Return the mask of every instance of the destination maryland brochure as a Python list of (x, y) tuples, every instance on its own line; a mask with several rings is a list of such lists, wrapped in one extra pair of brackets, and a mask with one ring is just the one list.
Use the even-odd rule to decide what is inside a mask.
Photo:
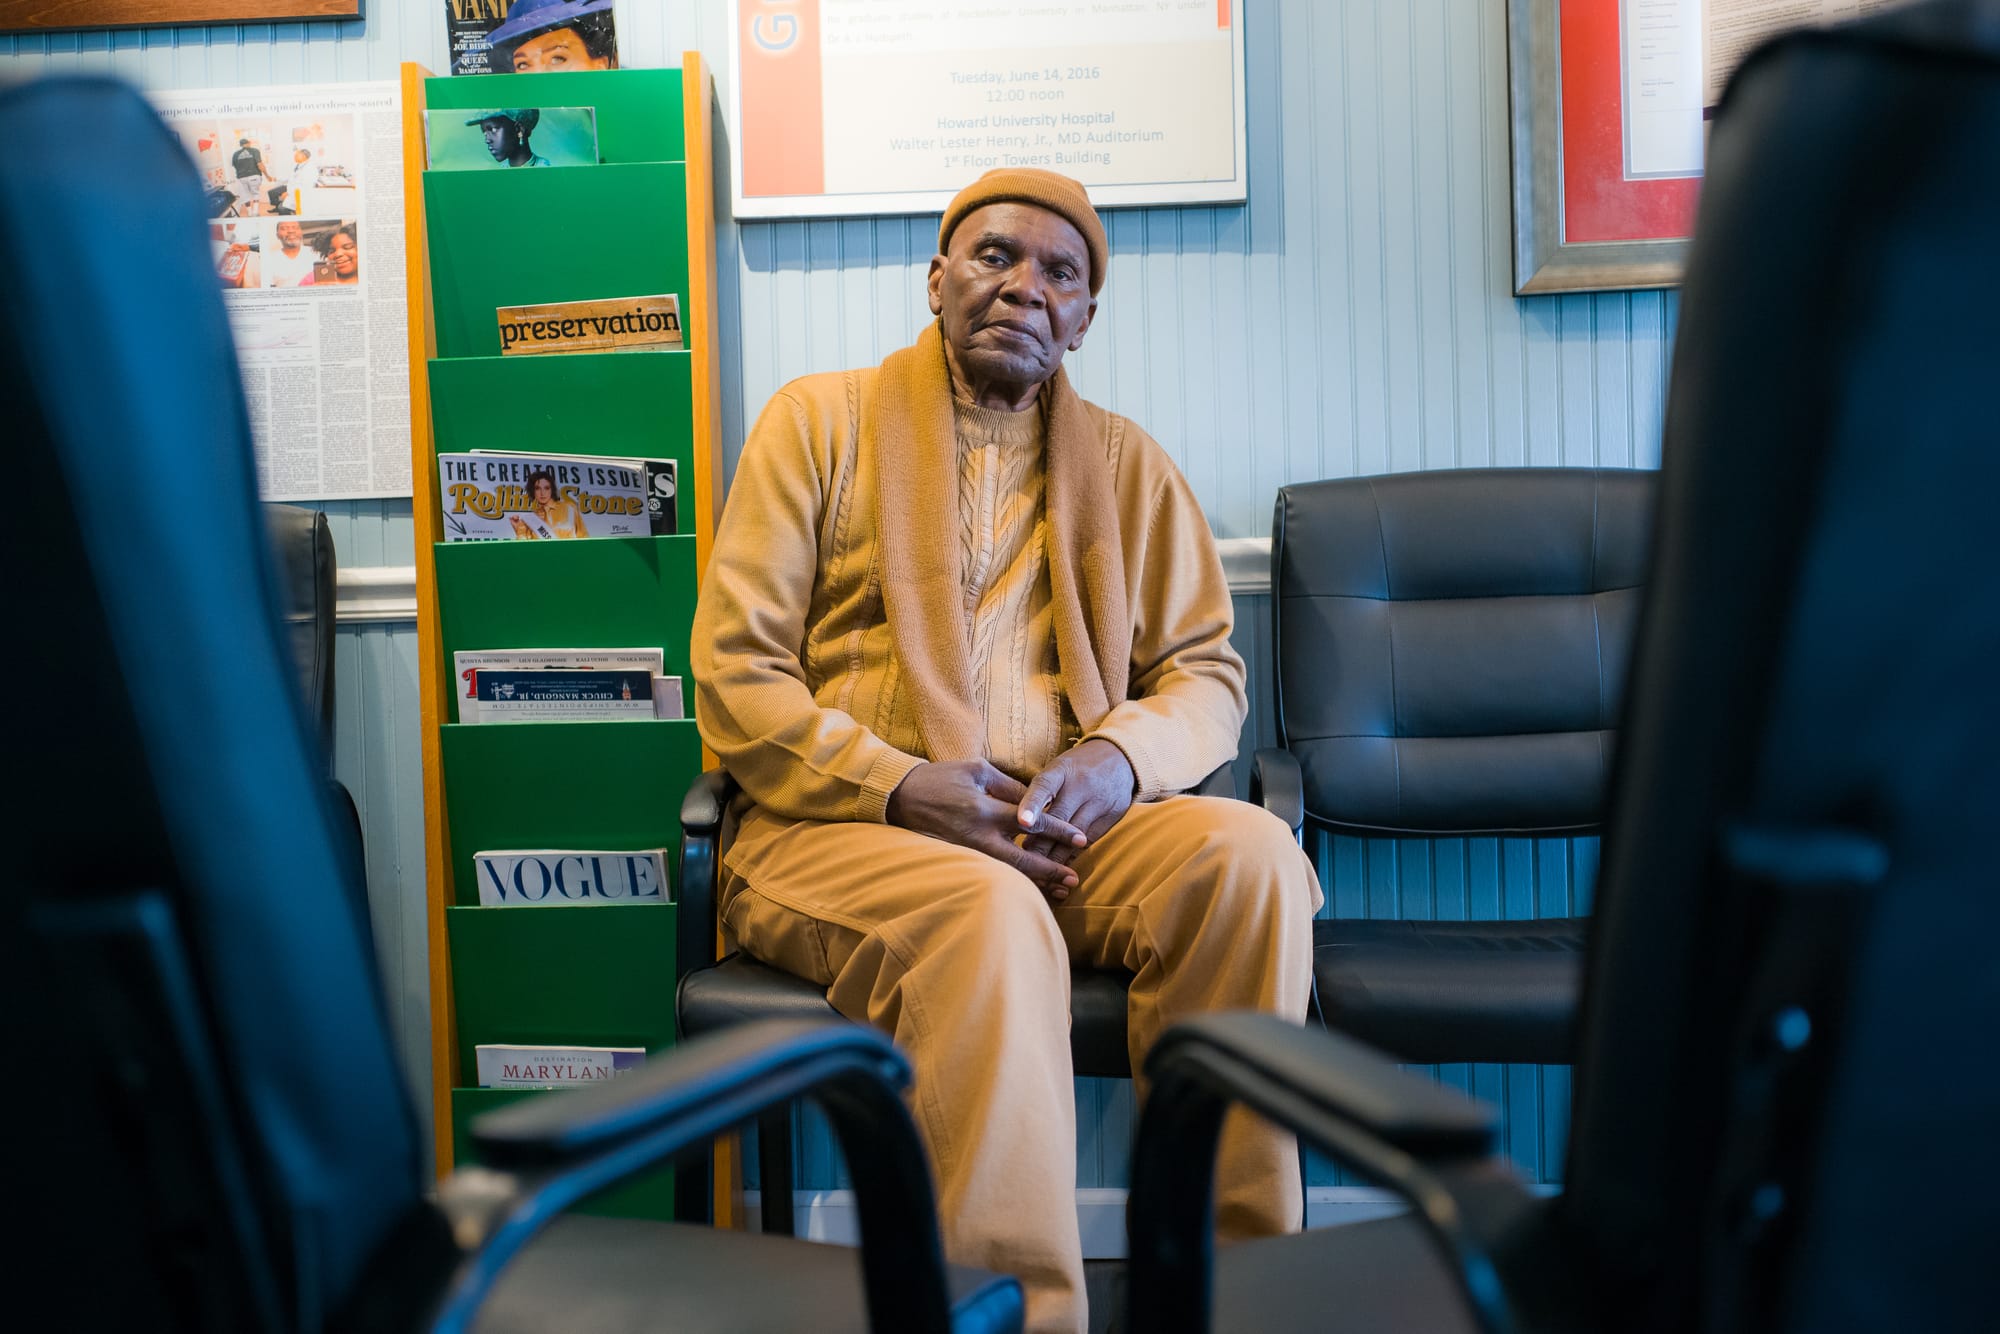
[(438, 458), (442, 525), (446, 541), (548, 540), (671, 535), (676, 530), (676, 468), (673, 460), (608, 459), (573, 456), (467, 452), (442, 454)]
[(549, 1047), (515, 1044), (479, 1044), (475, 1047), (479, 1085), (488, 1088), (543, 1088), (597, 1083), (635, 1071), (645, 1062), (644, 1048), (631, 1047)]

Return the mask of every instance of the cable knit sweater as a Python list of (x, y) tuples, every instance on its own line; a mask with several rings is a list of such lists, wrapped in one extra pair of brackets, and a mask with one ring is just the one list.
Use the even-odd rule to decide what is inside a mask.
[(1079, 434), (1097, 455), (1106, 510), (1089, 521), (1115, 538), (1112, 578), (1091, 565), (1081, 598), (1119, 584), (1130, 640), (1123, 689), (1089, 715), (1077, 707), (1077, 674), (1097, 667), (1061, 661), (1054, 623), (1064, 612), (1050, 577), (1062, 540), (1041, 439), (1051, 401), (1018, 416), (935, 404), (945, 449), (956, 452), (955, 541), (929, 543), (953, 569), (902, 569), (883, 559), (885, 510), (898, 515), (896, 472), (880, 468), (883, 368), (804, 377), (775, 394), (746, 441), (702, 588), (691, 644), (697, 715), (703, 737), (756, 804), (787, 819), (882, 821), (890, 794), (908, 771), (937, 753), (924, 734), (938, 702), (920, 700), (898, 646), (884, 581), (905, 589), (955, 589), (946, 631), (962, 637), (972, 716), (983, 722), (983, 754), (1023, 778), (1078, 739), (1098, 735), (1119, 746), (1132, 763), (1142, 801), (1187, 789), (1235, 754), (1245, 710), (1243, 663), (1229, 645), (1233, 607), (1204, 514), (1164, 451), (1128, 420), (1081, 402), (1058, 376), (1071, 448)]
[(993, 764), (1025, 782), (1077, 739), (1080, 732), (1061, 689), (1050, 581), (1044, 553), (1048, 526), (1044, 501), (1043, 416), (1039, 406), (1017, 413), (984, 409), (961, 401), (954, 404), (954, 425), (959, 454), (961, 568), (965, 582), (964, 613), (976, 708), (985, 721), (985, 752)]

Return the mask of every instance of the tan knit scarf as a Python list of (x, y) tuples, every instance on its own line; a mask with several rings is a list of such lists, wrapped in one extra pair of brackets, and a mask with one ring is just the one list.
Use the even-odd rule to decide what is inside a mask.
[[(899, 666), (915, 695), (916, 714), (929, 756), (934, 761), (983, 757), (985, 726), (975, 707), (967, 622), (964, 615), (959, 503), (959, 465), (950, 382), (940, 324), (934, 321), (913, 346), (890, 354), (881, 364), (875, 412), (859, 424), (874, 459), (882, 529), (880, 540), (884, 605)], [(1127, 696), (1131, 634), (1109, 440), (1060, 369), (1041, 391), (1046, 423), (1046, 507), (1052, 602), (1061, 683), (1075, 717), (1087, 733)]]

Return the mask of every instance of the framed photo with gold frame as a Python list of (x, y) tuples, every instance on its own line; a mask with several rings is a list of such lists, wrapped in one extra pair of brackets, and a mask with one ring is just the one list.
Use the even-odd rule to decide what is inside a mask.
[(364, 0), (0, 0), (0, 34), (26, 34), (81, 30), (165, 26), (188, 26), (242, 23), (332, 21), (361, 19)]

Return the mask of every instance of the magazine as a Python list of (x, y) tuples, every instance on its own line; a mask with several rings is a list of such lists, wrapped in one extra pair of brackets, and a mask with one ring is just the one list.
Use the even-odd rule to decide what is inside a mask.
[(617, 49), (612, 0), (444, 0), (451, 75), (603, 69), (617, 67)]
[(554, 649), (460, 650), (453, 653), (453, 669), (460, 684), (458, 694), (458, 718), (461, 723), (480, 722), (478, 694), (474, 686), (474, 673), (482, 669), (505, 670), (618, 670), (645, 671), (655, 678), (654, 699), (660, 698), (659, 680), (673, 681), (674, 704), (678, 707), (680, 701), (679, 678), (661, 677), (663, 655), (659, 648), (621, 648), (617, 649)]
[(505, 670), (483, 669), (475, 671), (473, 681), (480, 723), (607, 721), (654, 718), (651, 673), (641, 670)]
[(554, 540), (654, 535), (659, 522), (673, 523), (673, 504), (650, 505), (655, 494), (674, 492), (675, 471), (671, 460), (659, 460), (662, 470), (630, 466), (638, 461), (567, 456), (468, 452), (440, 454), (438, 458), (440, 503), (445, 541)]
[(475, 869), (481, 905), (491, 907), (623, 904), (663, 904), (671, 902), (663, 848), (631, 851), (575, 851), (557, 850), (489, 851), (475, 853)]
[(669, 350), (685, 347), (677, 297), (671, 293), (499, 307), (495, 309), (502, 355)]
[(659, 720), (679, 720), (685, 717), (682, 684), (679, 676), (655, 675), (653, 684), (654, 719)]
[(580, 464), (611, 464), (642, 472), (645, 478), (646, 512), (652, 536), (668, 536), (677, 534), (677, 460), (631, 456), (601, 456), (548, 453), (539, 455), (518, 451), (475, 449), (469, 453), (505, 457), (537, 458)]
[(490, 34), (504, 23), (509, 0), (446, 0), (446, 23), (450, 62), (449, 73), (453, 75), (480, 74), (509, 71), (496, 70), (492, 63)]
[(535, 1088), (592, 1084), (630, 1073), (645, 1063), (645, 1049), (634, 1047), (539, 1046), (516, 1044), (478, 1044), (475, 1049), (479, 1086), (490, 1088)]
[(423, 112), (427, 169), (433, 170), (503, 170), (526, 167), (594, 166), (599, 162), (594, 108), (590, 107), (545, 107), (537, 108), (485, 108)]

